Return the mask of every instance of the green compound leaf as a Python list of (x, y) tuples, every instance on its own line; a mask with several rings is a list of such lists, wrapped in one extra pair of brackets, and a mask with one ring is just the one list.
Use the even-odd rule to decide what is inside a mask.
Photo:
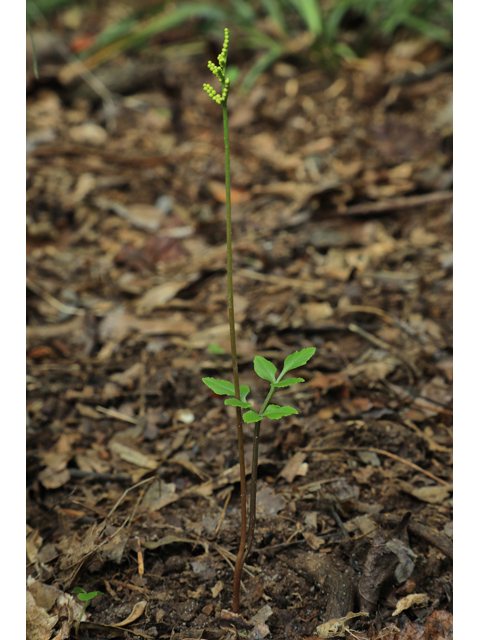
[(267, 407), (264, 413), (264, 416), (273, 419), (279, 419), (286, 416), (294, 414), (298, 414), (298, 411), (292, 407), (288, 406), (281, 406), (272, 404)]
[(246, 398), (250, 391), (249, 387), (245, 385), (240, 385), (239, 389), (240, 393), (240, 398), (244, 403), (246, 400)]
[(290, 355), (285, 359), (284, 366), (282, 374), (299, 367), (304, 365), (314, 354), (316, 350), (313, 346), (302, 350), (301, 351), (297, 351)]
[(233, 383), (228, 381), (211, 378), (203, 378), (202, 381), (214, 392), (219, 395), (226, 395), (235, 396), (235, 389)]
[(275, 380), (276, 368), (274, 364), (261, 356), (255, 356), (254, 361), (254, 369), (258, 376), (263, 379), (267, 380), (272, 383), (276, 381)]
[(272, 384), (273, 387), (278, 388), (286, 387), (297, 383), (303, 382), (306, 381), (302, 378), (289, 378)]
[(255, 411), (251, 410), (246, 412), (243, 416), (243, 420), (245, 423), (249, 423), (258, 422), (262, 420), (262, 416), (258, 414)]
[(225, 405), (240, 407), (246, 409), (250, 409), (252, 403), (248, 402), (242, 401), (235, 398), (229, 398), (224, 401)]

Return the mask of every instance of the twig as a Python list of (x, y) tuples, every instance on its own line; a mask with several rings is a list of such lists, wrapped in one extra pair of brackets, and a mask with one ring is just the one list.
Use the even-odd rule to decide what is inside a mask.
[(102, 473), (80, 470), (82, 469), (73, 469), (69, 469), (70, 478), (79, 478), (88, 480), (94, 482), (130, 482), (132, 478), (129, 474), (123, 473)]
[(232, 489), (228, 492), (222, 511), (221, 515), (213, 536), (215, 538), (217, 535), (223, 522), (226, 512), (227, 507), (229, 503), (233, 490), (233, 486)]
[(118, 500), (114, 506), (110, 511), (107, 516), (108, 518), (111, 517), (114, 512), (129, 492), (138, 487), (148, 482), (151, 482), (154, 478), (155, 477), (151, 477), (140, 481), (140, 482), (125, 490), (121, 497)]
[(302, 545), (306, 544), (306, 539), (297, 539), (290, 542), (286, 542), (280, 543), (262, 548), (257, 548), (253, 551), (258, 554), (266, 553), (270, 552), (277, 551), (294, 546)]
[(332, 508), (330, 512), (333, 518), (340, 529), (341, 533), (342, 533), (343, 537), (348, 539), (350, 537), (339, 515), (336, 510)]
[(290, 278), (286, 278), (269, 274), (259, 273), (249, 269), (238, 269), (237, 274), (262, 282), (268, 282), (289, 288), (293, 288), (298, 290), (302, 290), (306, 293), (318, 295), (319, 291), (325, 288), (325, 284), (322, 282), (309, 281)]
[(447, 486), (450, 484), (437, 476), (432, 473), (428, 471), (423, 469), (414, 463), (407, 460), (385, 450), (376, 448), (365, 448), (359, 447), (355, 450), (364, 450), (386, 456), (391, 458), (406, 465), (427, 476), (442, 485)]
[(26, 280), (26, 285), (30, 290), (50, 304), (54, 308), (63, 313), (70, 315), (84, 316), (86, 312), (85, 313), (85, 309), (82, 309), (65, 304), (54, 298), (51, 294), (44, 290), (41, 286), (37, 284), (27, 277)]
[(408, 209), (441, 202), (449, 202), (453, 200), (453, 191), (437, 191), (426, 194), (402, 197), (382, 202), (361, 203), (354, 205), (348, 206), (338, 214), (348, 216), (353, 215), (365, 215), (385, 213), (401, 209)]
[(417, 333), (406, 323), (393, 316), (381, 309), (374, 307), (362, 305), (352, 305), (347, 307), (342, 307), (338, 309), (338, 313), (341, 315), (352, 313), (366, 313), (379, 316), (391, 325), (396, 326), (402, 330), (408, 335), (418, 340), (423, 345), (427, 344), (427, 340), (422, 336)]
[(432, 473), (405, 459), (398, 456), (397, 455), (382, 449), (367, 447), (304, 447), (299, 450), (308, 452), (313, 451), (317, 452), (338, 451), (346, 451), (350, 452), (365, 451), (372, 452), (389, 457), (408, 466), (425, 475), (442, 485), (447, 486), (450, 484)]
[(134, 419), (127, 415), (112, 409), (105, 408), (98, 405), (94, 408), (100, 413), (102, 413), (112, 418), (136, 425), (138, 424), (138, 419)]
[[(234, 564), (233, 564), (232, 560), (235, 560), (236, 556), (226, 549), (222, 547), (216, 543), (212, 542), (211, 544), (214, 549), (221, 555), (233, 571), (235, 570)], [(252, 578), (255, 574), (254, 571), (255, 567), (248, 565), (244, 565), (243, 568)]]
[[(353, 323), (350, 323), (347, 328), (352, 332), (361, 336), (379, 348), (389, 351), (396, 357), (404, 363), (413, 374), (414, 376), (418, 377), (419, 373), (416, 367), (410, 362), (394, 347), (388, 343), (382, 340)], [(410, 383), (414, 383), (412, 379)]]

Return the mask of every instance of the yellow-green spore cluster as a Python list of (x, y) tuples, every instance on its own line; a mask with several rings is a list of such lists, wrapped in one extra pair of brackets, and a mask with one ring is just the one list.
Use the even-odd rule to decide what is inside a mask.
[(219, 67), (209, 60), (208, 64), (208, 68), (219, 81), (222, 85), (222, 93), (220, 94), (209, 84), (204, 84), (203, 87), (211, 99), (212, 98), (217, 104), (226, 105), (230, 83), (230, 79), (225, 77), (229, 39), (229, 32), (227, 28), (225, 28), (225, 35), (222, 50), (218, 57)]

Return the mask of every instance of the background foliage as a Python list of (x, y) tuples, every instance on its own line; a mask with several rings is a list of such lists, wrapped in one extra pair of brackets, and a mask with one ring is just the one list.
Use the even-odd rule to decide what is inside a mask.
[[(255, 82), (259, 75), (278, 59), (290, 59), (294, 62), (310, 61), (333, 70), (342, 59), (366, 55), (370, 45), (381, 40), (387, 44), (394, 39), (416, 33), (437, 41), (450, 48), (452, 43), (452, 22), (453, 4), (451, 0), (344, 0), (259, 0), (251, 2), (244, 0), (211, 0), (206, 2), (151, 2), (135, 3), (134, 7), (118, 1), (121, 17), (99, 30), (79, 55), (91, 69), (123, 53), (139, 52), (146, 56), (202, 53), (206, 35), (218, 34), (226, 26), (231, 29), (236, 46), (252, 58), (249, 69), (242, 79), (242, 87), (248, 90)], [(27, 18), (33, 24), (48, 15), (53, 20), (55, 13), (70, 5), (76, 5), (80, 11), (90, 11), (96, 3), (75, 2), (75, 0), (27, 0)], [(156, 38), (169, 31), (184, 28), (174, 44), (157, 46)], [(233, 82), (237, 73), (234, 67), (230, 73)]]

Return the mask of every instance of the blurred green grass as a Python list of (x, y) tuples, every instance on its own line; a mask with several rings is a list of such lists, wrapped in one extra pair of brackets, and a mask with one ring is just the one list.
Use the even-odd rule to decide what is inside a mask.
[[(449, 48), (452, 44), (453, 0), (322, 0), (210, 0), (205, 2), (147, 2), (130, 10), (127, 16), (99, 31), (90, 46), (78, 55), (91, 69), (121, 54), (139, 51), (144, 54), (152, 49), (152, 39), (176, 29), (186, 28), (184, 40), (176, 43), (176, 52), (180, 53), (183, 45), (186, 54), (198, 53), (202, 50), (197, 46), (207, 37), (223, 33), (224, 25), (230, 28), (237, 50), (249, 51), (250, 65), (242, 80), (242, 88), (248, 90), (253, 86), (259, 75), (280, 59), (306, 60), (333, 69), (344, 59), (366, 55), (372, 42), (388, 44), (398, 37), (410, 37), (415, 34), (425, 36)], [(91, 9), (101, 10), (101, 4), (93, 2), (89, 5), (73, 0), (27, 0), (27, 17), (33, 26), (39, 13), (48, 16), (57, 13), (74, 4), (82, 5), (84, 11)]]

